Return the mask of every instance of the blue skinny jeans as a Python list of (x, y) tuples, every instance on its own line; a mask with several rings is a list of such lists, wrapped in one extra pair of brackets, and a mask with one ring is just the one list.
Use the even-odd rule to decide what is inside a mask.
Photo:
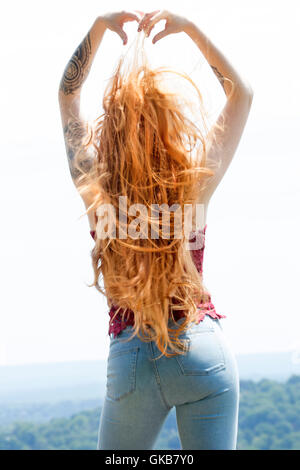
[[(152, 449), (167, 417), (171, 409), (175, 407), (179, 438), (183, 449), (194, 450), (235, 450), (237, 441), (239, 394), (239, 379), (236, 359), (222, 329), (221, 320), (211, 318), (207, 315), (199, 324), (192, 323), (187, 331), (179, 337), (186, 340), (187, 350), (184, 356), (179, 355), (169, 358), (164, 356), (154, 361), (161, 353), (154, 342), (145, 342), (136, 337), (125, 343), (133, 332), (130, 325), (115, 338), (110, 335), (110, 346), (107, 364), (107, 373), (106, 392), (100, 418), (97, 450), (147, 450)], [(172, 328), (177, 327), (170, 318), (169, 324)], [(177, 322), (182, 323), (183, 318)]]

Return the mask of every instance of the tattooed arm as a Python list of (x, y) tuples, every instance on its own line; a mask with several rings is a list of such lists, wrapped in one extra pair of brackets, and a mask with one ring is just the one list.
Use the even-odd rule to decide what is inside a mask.
[[(192, 21), (188, 21), (184, 29), (186, 33), (195, 43), (201, 51), (207, 61), (221, 84), (227, 97), (229, 97), (233, 92), (244, 90), (247, 92), (251, 89), (250, 85), (244, 80), (242, 78), (229, 62), (227, 58), (222, 53), (202, 31)], [(234, 91), (230, 82), (231, 80), (234, 85)]]
[(97, 18), (89, 31), (75, 51), (68, 63), (66, 67), (60, 83), (59, 91), (63, 96), (74, 95), (79, 92), (88, 74), (93, 61), (106, 29), (116, 32), (122, 40), (124, 45), (126, 45), (128, 39), (123, 27), (124, 23), (132, 21), (139, 21), (139, 17), (135, 14), (126, 11), (107, 13)]
[[(80, 113), (80, 96), (82, 87), (88, 75), (95, 56), (107, 28), (115, 32), (121, 37), (124, 45), (127, 43), (127, 36), (123, 28), (124, 23), (131, 21), (139, 21), (139, 17), (135, 14), (121, 10), (121, 12), (107, 13), (97, 18), (88, 32), (74, 52), (65, 69), (60, 82), (58, 94), (64, 135), (66, 148), (71, 175), (75, 184), (80, 173), (75, 167), (73, 162), (75, 153), (78, 149), (85, 134), (86, 128), (86, 124)], [(87, 155), (84, 164), (87, 169), (93, 162)]]
[[(106, 29), (105, 24), (97, 18), (88, 32), (74, 52), (65, 69), (59, 85), (58, 95), (66, 150), (71, 176), (76, 187), (81, 172), (74, 166), (74, 158), (76, 151), (80, 148), (82, 139), (85, 134), (87, 125), (80, 111), (80, 97), (83, 84), (87, 77), (98, 48), (101, 42)], [(88, 169), (92, 164), (92, 159), (87, 154), (83, 162), (84, 169)]]
[(61, 100), (64, 97), (72, 97), (79, 93), (83, 84), (87, 77), (93, 61), (106, 29), (105, 24), (98, 17), (88, 32), (74, 52), (65, 69), (60, 82), (59, 91), (59, 96)]

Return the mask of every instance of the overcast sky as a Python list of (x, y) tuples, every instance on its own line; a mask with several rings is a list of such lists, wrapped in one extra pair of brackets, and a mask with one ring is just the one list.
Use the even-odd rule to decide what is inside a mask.
[[(72, 0), (45, 2), (28, 0), (5, 3), (0, 20), (1, 48), (1, 170), (0, 174), (1, 222), (0, 266), (1, 284), (0, 364), (13, 364), (106, 358), (109, 344), (108, 329), (108, 313), (105, 299), (93, 288), (86, 287), (94, 278), (89, 254), (93, 246), (87, 218), (79, 219), (85, 208), (70, 178), (65, 152), (57, 94), (60, 79), (68, 60), (99, 14), (124, 9), (125, 2), (111, 0), (107, 9), (98, 1), (79, 2)], [(126, 2), (128, 10), (167, 8), (191, 18), (222, 51), (236, 69), (251, 83), (255, 94), (249, 118), (241, 141), (232, 163), (212, 199), (208, 210), (206, 249), (204, 257), (204, 280), (218, 312), (228, 316), (222, 321), (224, 330), (236, 353), (289, 350), (300, 352), (299, 263), (299, 185), (300, 167), (299, 136), (300, 124), (299, 57), (300, 5), (298, 1), (232, 0), (144, 2), (140, 0)], [(185, 34), (181, 33), (163, 39), (155, 45), (147, 44), (148, 57), (156, 65), (170, 65), (187, 72), (196, 80), (212, 112), (217, 115), (224, 103), (223, 91), (199, 50)], [(107, 30), (82, 94), (84, 112), (90, 116), (99, 115), (104, 86), (120, 56), (126, 49), (117, 35)], [(125, 25), (130, 44), (136, 34), (136, 23)], [(163, 27), (163, 22), (155, 27), (151, 37)]]

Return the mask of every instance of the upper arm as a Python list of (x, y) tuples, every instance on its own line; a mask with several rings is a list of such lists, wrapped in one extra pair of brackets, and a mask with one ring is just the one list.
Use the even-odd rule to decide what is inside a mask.
[(208, 202), (223, 177), (232, 160), (239, 143), (251, 108), (253, 93), (250, 87), (248, 88), (245, 87), (236, 91), (227, 101), (220, 115), (211, 130), (215, 137), (213, 142), (207, 152), (207, 163), (212, 162), (216, 167), (214, 176), (205, 191), (204, 198)]

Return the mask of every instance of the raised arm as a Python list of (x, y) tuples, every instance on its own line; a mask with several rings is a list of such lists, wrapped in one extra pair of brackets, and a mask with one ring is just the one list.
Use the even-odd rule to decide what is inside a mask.
[[(211, 145), (208, 151), (207, 160), (215, 163), (213, 170), (215, 170), (215, 174), (209, 184), (209, 187), (204, 189), (202, 193), (202, 198), (204, 203), (208, 201), (224, 175), (233, 157), (239, 142), (250, 111), (253, 95), (253, 91), (249, 83), (243, 78), (237, 72), (221, 52), (204, 33), (200, 30), (196, 24), (184, 17), (176, 15), (166, 10), (158, 10), (153, 12), (145, 14), (140, 23), (139, 30), (144, 30), (147, 37), (149, 36), (155, 24), (161, 20), (166, 20), (165, 28), (154, 36), (152, 40), (153, 44), (170, 34), (185, 32), (196, 44), (211, 67), (218, 79), (227, 97), (227, 101), (220, 115), (211, 130), (211, 136), (215, 135), (215, 140), (211, 139)], [(223, 132), (219, 127), (223, 127)]]
[(217, 47), (204, 33), (196, 24), (190, 21), (187, 21), (183, 30), (194, 42), (200, 50), (215, 74), (219, 81), (227, 97), (230, 98), (232, 94), (236, 91), (240, 94), (242, 90), (247, 94), (252, 91), (250, 84), (243, 78), (241, 76), (229, 61)]
[(248, 81), (241, 77), (222, 53), (202, 31), (192, 22), (188, 21), (184, 27), (184, 31), (195, 43), (199, 48), (211, 67), (218, 79), (227, 97), (227, 101), (217, 120), (210, 131), (215, 135), (215, 140), (213, 140), (207, 154), (208, 161), (214, 162), (216, 166), (215, 174), (210, 183), (203, 196), (203, 201), (207, 203), (222, 179), (233, 158), (241, 138), (251, 107), (253, 96), (253, 91), (251, 86)]
[[(83, 85), (89, 73), (94, 59), (106, 29), (109, 29), (117, 33), (121, 38), (125, 46), (127, 42), (127, 36), (123, 28), (124, 23), (130, 21), (139, 21), (139, 17), (135, 14), (123, 11), (114, 13), (107, 13), (98, 17), (72, 55), (66, 66), (59, 85), (58, 95), (66, 149), (70, 171), (75, 186), (80, 173), (74, 167), (73, 162), (74, 156), (82, 137), (84, 136), (86, 124), (80, 113), (80, 98)], [(89, 164), (89, 157), (87, 156), (86, 163)], [(72, 145), (69, 144), (72, 140)]]
[[(98, 17), (92, 26), (74, 52), (66, 66), (59, 85), (58, 95), (66, 150), (71, 176), (76, 187), (80, 172), (74, 167), (74, 156), (84, 134), (86, 125), (81, 115), (80, 104), (82, 86), (87, 77), (99, 46), (102, 40), (106, 27), (103, 22), (99, 21)], [(92, 163), (87, 157), (87, 165)]]
[(96, 20), (90, 29), (74, 52), (67, 64), (60, 82), (59, 89), (59, 98), (60, 100), (73, 97), (80, 93), (83, 84), (88, 75), (90, 69), (94, 58), (101, 42), (106, 28), (103, 23), (96, 19)]

